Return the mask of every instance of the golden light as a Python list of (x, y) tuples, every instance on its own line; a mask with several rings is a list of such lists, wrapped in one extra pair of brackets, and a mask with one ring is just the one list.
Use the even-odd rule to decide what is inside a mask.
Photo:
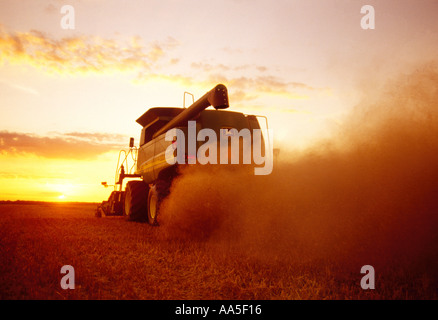
[(74, 185), (70, 183), (65, 182), (62, 182), (58, 183), (46, 183), (46, 187), (47, 191), (59, 194), (56, 196), (57, 200), (65, 200), (65, 198), (74, 195), (76, 189)]

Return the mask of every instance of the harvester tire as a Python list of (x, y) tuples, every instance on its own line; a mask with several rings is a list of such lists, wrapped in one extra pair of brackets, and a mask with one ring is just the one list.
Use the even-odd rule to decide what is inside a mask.
[(163, 180), (159, 180), (156, 184), (152, 185), (149, 189), (148, 200), (148, 206), (147, 210), (148, 222), (150, 225), (157, 226), (159, 225), (158, 221), (158, 217), (160, 212), (160, 207), (163, 200), (168, 194), (170, 185), (169, 182)]
[(154, 185), (149, 188), (148, 200), (147, 202), (148, 206), (147, 211), (148, 222), (150, 225), (157, 226), (158, 224), (158, 219), (159, 209), (161, 201), (159, 193), (158, 193), (156, 185)]
[(126, 186), (125, 194), (124, 207), (124, 213), (130, 221), (138, 221), (140, 222), (147, 221), (148, 217), (147, 210), (147, 206), (148, 186), (142, 181), (129, 181)]

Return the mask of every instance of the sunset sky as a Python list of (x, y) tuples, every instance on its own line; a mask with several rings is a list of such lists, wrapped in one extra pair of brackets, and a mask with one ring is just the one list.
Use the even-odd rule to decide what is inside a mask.
[[(0, 200), (102, 201), (111, 191), (100, 186), (101, 181), (113, 182), (118, 150), (127, 146), (130, 135), (138, 142), (141, 127), (134, 121), (150, 107), (182, 106), (184, 91), (192, 92), (197, 99), (219, 82), (228, 86), (231, 110), (267, 116), (274, 132), (275, 146), (281, 148), (302, 148), (327, 134), (342, 123), (344, 116), (362, 99), (372, 95), (372, 90), (416, 63), (435, 59), (438, 52), (438, 1), (390, 0), (373, 1), (343, 0), (287, 0), (159, 1), (110, 1), (96, 0), (58, 1), (34, 0), (28, 1), (0, 0)], [(362, 5), (374, 5), (376, 15), (375, 30), (363, 30), (360, 26)], [(61, 28), (61, 6), (71, 4), (75, 11), (75, 30)]]

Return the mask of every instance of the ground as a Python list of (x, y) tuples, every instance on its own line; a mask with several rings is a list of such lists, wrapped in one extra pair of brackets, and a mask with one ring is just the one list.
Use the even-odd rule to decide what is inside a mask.
[[(355, 272), (341, 272), (335, 261), (326, 260), (318, 261), (294, 259), (280, 256), (265, 259), (260, 254), (254, 255), (234, 247), (230, 244), (219, 244), (210, 241), (175, 238), (165, 234), (165, 228), (150, 226), (144, 223), (128, 222), (122, 217), (94, 217), (95, 204), (41, 203), (5, 203), (0, 205), (0, 299), (247, 299), (388, 299), (437, 298), (429, 278), (421, 277), (408, 279), (403, 272), (388, 272), (392, 278), (382, 282), (383, 274), (376, 278), (376, 290), (363, 290), (360, 285), (361, 276), (360, 269)], [(63, 276), (60, 272), (62, 265), (74, 266), (76, 288), (72, 290), (63, 290), (59, 284)]]

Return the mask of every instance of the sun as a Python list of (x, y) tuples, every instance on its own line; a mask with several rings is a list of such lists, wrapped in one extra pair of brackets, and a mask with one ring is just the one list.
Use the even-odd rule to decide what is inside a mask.
[(50, 182), (46, 182), (45, 186), (47, 191), (53, 194), (52, 197), (52, 201), (63, 201), (69, 198), (69, 199), (74, 195), (75, 191), (75, 186), (71, 183), (60, 180), (61, 181), (57, 181), (54, 183)]

